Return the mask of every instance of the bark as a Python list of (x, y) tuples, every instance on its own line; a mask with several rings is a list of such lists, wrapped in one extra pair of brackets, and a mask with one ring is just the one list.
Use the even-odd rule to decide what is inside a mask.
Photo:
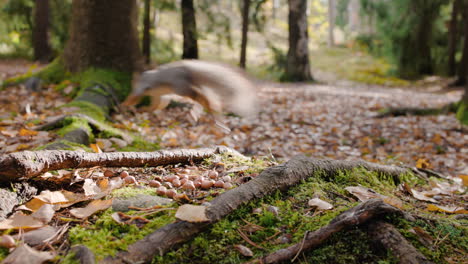
[(72, 72), (79, 72), (87, 69), (91, 67), (106, 68), (127, 72), (132, 72), (142, 66), (142, 58), (138, 43), (137, 24), (137, 6), (135, 0), (123, 0), (119, 1), (107, 0), (82, 0), (80, 1), (73, 1), (72, 6), (70, 38), (66, 45), (64, 52), (65, 67)]
[(93, 153), (74, 151), (55, 150), (29, 151), (18, 152), (0, 156), (0, 182), (8, 182), (31, 178), (52, 170), (72, 168), (88, 168), (96, 166), (113, 167), (132, 167), (155, 166), (182, 163), (197, 162), (216, 154), (229, 152), (236, 155), (240, 155), (235, 150), (219, 146), (221, 147), (194, 149), (168, 150), (164, 150), (152, 152), (123, 152)]
[(145, 63), (149, 65), (151, 58), (151, 53), (150, 49), (151, 45), (150, 30), (151, 29), (150, 22), (150, 12), (151, 4), (150, 0), (145, 0), (144, 3), (143, 23), (143, 27), (142, 48), (142, 52), (145, 59)]
[(448, 35), (449, 35), (448, 54), (449, 58), (448, 67), (448, 73), (451, 77), (452, 76), (456, 74), (456, 61), (455, 57), (456, 53), (456, 49), (458, 40), (458, 17), (460, 5), (460, 0), (454, 0), (453, 3), (451, 14), (451, 18), (449, 26), (449, 30)]
[(127, 251), (120, 252), (114, 257), (108, 257), (101, 263), (134, 263), (139, 262), (146, 263), (151, 262), (154, 256), (164, 254), (176, 245), (187, 241), (206, 228), (229, 214), (242, 205), (256, 199), (272, 194), (278, 190), (285, 190), (320, 172), (325, 172), (331, 179), (338, 171), (345, 170), (349, 170), (358, 167), (363, 167), (369, 170), (374, 171), (392, 176), (397, 180), (399, 175), (408, 171), (400, 167), (380, 165), (361, 161), (346, 161), (324, 160), (311, 159), (304, 156), (296, 156), (285, 164), (269, 168), (265, 170), (258, 176), (252, 180), (236, 188), (230, 190), (224, 193), (212, 200), (207, 208), (207, 218), (211, 221), (202, 223), (192, 223), (180, 221), (164, 226), (128, 247)]
[(34, 59), (39, 61), (43, 63), (46, 63), (50, 61), (52, 55), (52, 51), (49, 42), (49, 37), (48, 33), (49, 27), (49, 0), (36, 0), (35, 3), (34, 21), (33, 34), (33, 41)]
[(313, 80), (310, 69), (309, 61), (308, 42), (308, 27), (306, 11), (307, 9), (307, 1), (299, 0), (288, 0), (289, 12), (288, 18), (289, 28), (289, 48), (287, 56), (286, 75), (286, 79), (293, 81), (309, 81)]
[(240, 67), (245, 69), (246, 65), (246, 53), (248, 38), (249, 15), (251, 0), (243, 0), (242, 13), (242, 33), (241, 46), (240, 61), (239, 65)]
[(368, 229), (368, 233), (371, 238), (378, 244), (382, 246), (389, 251), (398, 259), (400, 264), (430, 264), (434, 263), (430, 261), (408, 242), (400, 233), (395, 227), (390, 224), (381, 221), (377, 221), (369, 224)]
[(182, 10), (182, 19), (183, 35), (184, 39), (183, 44), (183, 53), (182, 58), (187, 59), (198, 59), (198, 50), (196, 22), (195, 11), (193, 0), (182, 0), (181, 4)]
[(463, 21), (464, 29), (463, 28), (464, 42), (462, 56), (459, 66), (457, 80), (456, 79), (455, 85), (460, 86), (466, 85), (467, 84), (468, 64), (468, 5), (464, 5), (463, 17)]
[(401, 212), (400, 210), (385, 203), (379, 199), (371, 199), (342, 213), (335, 218), (327, 225), (319, 229), (305, 235), (303, 241), (283, 249), (278, 250), (259, 259), (253, 261), (250, 263), (261, 263), (263, 264), (278, 263), (292, 259), (303, 251), (312, 249), (320, 245), (331, 236), (347, 228), (354, 227), (367, 222), (372, 219), (382, 215)]

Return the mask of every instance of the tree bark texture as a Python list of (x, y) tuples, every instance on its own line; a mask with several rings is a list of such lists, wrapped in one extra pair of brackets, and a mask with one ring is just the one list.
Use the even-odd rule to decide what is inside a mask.
[(399, 261), (398, 263), (405, 264), (434, 264), (430, 261), (408, 242), (400, 233), (395, 227), (388, 223), (380, 221), (376, 221), (369, 223), (367, 231), (372, 240), (378, 244), (382, 246), (387, 250), (391, 252)]
[(151, 60), (151, 45), (150, 28), (151, 30), (150, 21), (150, 17), (151, 1), (149, 0), (145, 0), (144, 3), (143, 24), (142, 48), (142, 52), (145, 59), (145, 64), (149, 64)]
[(456, 84), (461, 86), (467, 84), (468, 64), (468, 3), (466, 3), (465, 2), (463, 12), (462, 10), (463, 16), (463, 26), (464, 24), (463, 35), (464, 41), (462, 56), (459, 66), (457, 79)]
[(177, 244), (182, 243), (192, 238), (211, 224), (220, 220), (244, 204), (256, 199), (272, 194), (278, 190), (285, 190), (293, 186), (310, 177), (314, 177), (318, 172), (325, 172), (331, 181), (338, 171), (353, 169), (357, 167), (363, 167), (369, 170), (392, 176), (397, 180), (399, 175), (408, 171), (406, 169), (394, 166), (379, 165), (361, 161), (344, 161), (311, 159), (304, 156), (297, 156), (284, 164), (266, 169), (261, 174), (250, 181), (226, 192), (217, 197), (209, 203), (206, 209), (206, 215), (210, 222), (196, 223), (192, 223), (184, 221), (178, 221), (163, 227), (150, 234), (141, 240), (136, 242), (128, 247), (127, 251), (123, 251), (119, 253), (114, 257), (108, 257), (101, 263), (134, 263), (138, 262), (147, 263), (151, 262), (154, 256), (164, 254)]
[(137, 9), (136, 0), (122, 0), (118, 1), (110, 0), (81, 0), (72, 2), (72, 18), (70, 32), (70, 38), (67, 43), (64, 52), (64, 60), (66, 68), (73, 72), (79, 72), (85, 70), (90, 67), (107, 68), (127, 72), (131, 72), (141, 67), (142, 59), (141, 53), (138, 42), (137, 25)]
[(0, 182), (8, 182), (31, 178), (39, 175), (48, 171), (69, 168), (88, 168), (96, 166), (113, 167), (131, 167), (154, 166), (201, 161), (202, 160), (216, 154), (228, 152), (237, 155), (242, 155), (231, 149), (220, 146), (221, 147), (194, 149), (166, 150), (151, 152), (121, 152), (93, 153), (74, 151), (56, 150), (34, 151), (28, 151), (11, 153), (6, 155), (0, 156)]
[(36, 0), (35, 3), (34, 19), (33, 34), (33, 43), (34, 59), (39, 61), (43, 63), (46, 63), (50, 61), (52, 55), (52, 51), (49, 42), (49, 33), (48, 35), (49, 27), (49, 0)]
[(448, 63), (448, 73), (451, 77), (452, 76), (456, 74), (456, 58), (455, 58), (458, 39), (458, 20), (460, 4), (460, 0), (454, 0), (452, 4), (451, 18), (449, 26), (449, 29), (448, 36), (449, 34), (448, 53), (449, 60)]
[(246, 65), (246, 57), (247, 47), (248, 37), (249, 17), (249, 13), (251, 2), (251, 0), (243, 0), (242, 13), (242, 33), (241, 46), (240, 61), (239, 65), (240, 67), (245, 69)]
[(289, 28), (289, 48), (287, 56), (286, 75), (289, 80), (294, 81), (311, 81), (312, 79), (309, 62), (308, 41), (308, 27), (306, 11), (307, 9), (307, 1), (301, 0), (288, 0), (289, 12), (288, 18)]
[(184, 37), (183, 44), (183, 53), (182, 58), (187, 59), (198, 59), (198, 47), (197, 38), (198, 40), (197, 33), (196, 23), (195, 10), (193, 0), (181, 0), (182, 13), (182, 17), (183, 39)]

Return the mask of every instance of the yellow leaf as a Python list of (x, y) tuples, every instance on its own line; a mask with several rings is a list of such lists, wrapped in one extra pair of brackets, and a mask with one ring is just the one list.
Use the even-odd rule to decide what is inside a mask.
[(420, 169), (432, 168), (430, 167), (432, 167), (430, 163), (425, 159), (418, 159), (416, 163), (416, 167)]
[(34, 136), (38, 134), (38, 131), (30, 130), (23, 128), (19, 131), (19, 135), (22, 136)]
[(461, 178), (463, 182), (464, 187), (465, 186), (468, 186), (468, 175), (459, 175), (459, 178)]
[(427, 206), (427, 210), (430, 211), (442, 212), (446, 213), (457, 214), (468, 214), (468, 210), (466, 210), (462, 207), (452, 206), (441, 206), (432, 204), (428, 204)]
[(102, 151), (98, 145), (99, 144), (90, 144), (90, 146), (93, 150), (94, 152), (98, 153), (102, 153)]

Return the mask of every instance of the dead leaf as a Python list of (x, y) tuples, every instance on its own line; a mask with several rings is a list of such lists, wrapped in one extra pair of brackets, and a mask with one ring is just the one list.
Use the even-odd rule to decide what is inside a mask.
[(468, 214), (468, 210), (467, 210), (462, 207), (452, 206), (445, 206), (430, 204), (427, 205), (427, 210), (430, 211), (442, 212), (446, 213), (455, 214)]
[(411, 193), (413, 197), (417, 199), (422, 201), (426, 201), (434, 203), (436, 203), (438, 202), (434, 199), (427, 196), (426, 196), (424, 192), (420, 192), (416, 190), (412, 189), (411, 188)]
[(52, 205), (50, 204), (44, 204), (41, 208), (32, 214), (30, 215), (32, 216), (45, 224), (49, 223), (52, 219), (55, 213), (55, 210), (54, 210)]
[(110, 200), (95, 200), (90, 202), (86, 207), (80, 208), (75, 208), (70, 210), (70, 213), (74, 216), (78, 218), (83, 219), (88, 217), (99, 211), (104, 210), (108, 208), (112, 205), (112, 199), (108, 199)]
[(94, 152), (97, 153), (102, 153), (102, 151), (100, 147), (99, 148), (98, 144), (90, 144), (90, 148), (93, 149)]
[(44, 226), (45, 224), (41, 221), (37, 219), (30, 215), (26, 215), (20, 212), (18, 212), (6, 219), (0, 222), (0, 230), (11, 229), (36, 229)]
[(21, 128), (18, 134), (21, 136), (34, 136), (38, 134), (38, 131), (30, 130), (22, 128), (22, 130)]
[(459, 175), (458, 177), (462, 179), (463, 185), (463, 186), (467, 187), (468, 185), (468, 175)]
[(25, 244), (19, 246), (2, 261), (2, 264), (41, 264), (47, 261), (52, 260), (55, 256), (55, 254), (51, 252), (42, 252), (32, 248)]
[(253, 255), (253, 254), (252, 250), (245, 246), (239, 244), (232, 246), (242, 255), (248, 257), (252, 257)]
[(364, 202), (370, 199), (377, 198), (382, 198), (382, 195), (379, 194), (372, 190), (372, 189), (360, 186), (348, 186), (350, 187), (346, 187), (345, 189), (356, 197), (362, 202)]
[(180, 206), (177, 211), (175, 215), (177, 219), (189, 222), (205, 222), (210, 221), (206, 216), (206, 207), (204, 206), (199, 206), (187, 204), (183, 204), (185, 205)]
[(324, 210), (329, 210), (333, 208), (333, 205), (325, 201), (318, 198), (313, 198), (308, 201), (308, 205), (312, 207), (316, 207), (318, 209), (323, 211)]
[(14, 238), (18, 239), (22, 238), (27, 245), (34, 246), (40, 245), (45, 242), (44, 241), (49, 239), (51, 238), (57, 233), (58, 229), (54, 227), (50, 226), (45, 226), (38, 229), (27, 232), (20, 236), (21, 235), (15, 235)]

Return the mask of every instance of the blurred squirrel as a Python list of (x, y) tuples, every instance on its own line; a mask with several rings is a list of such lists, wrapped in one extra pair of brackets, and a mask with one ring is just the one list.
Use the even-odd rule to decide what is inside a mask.
[(161, 65), (156, 69), (143, 72), (134, 79), (133, 91), (123, 103), (124, 107), (138, 104), (143, 96), (151, 96), (151, 104), (148, 110), (163, 109), (166, 105), (162, 104), (160, 97), (166, 94), (176, 94), (180, 96), (188, 97), (197, 102), (212, 114), (218, 122), (222, 111), (226, 110), (242, 116), (246, 116), (255, 112), (256, 96), (256, 88), (254, 84), (242, 70), (238, 68), (222, 64), (197, 60), (184, 60)]

